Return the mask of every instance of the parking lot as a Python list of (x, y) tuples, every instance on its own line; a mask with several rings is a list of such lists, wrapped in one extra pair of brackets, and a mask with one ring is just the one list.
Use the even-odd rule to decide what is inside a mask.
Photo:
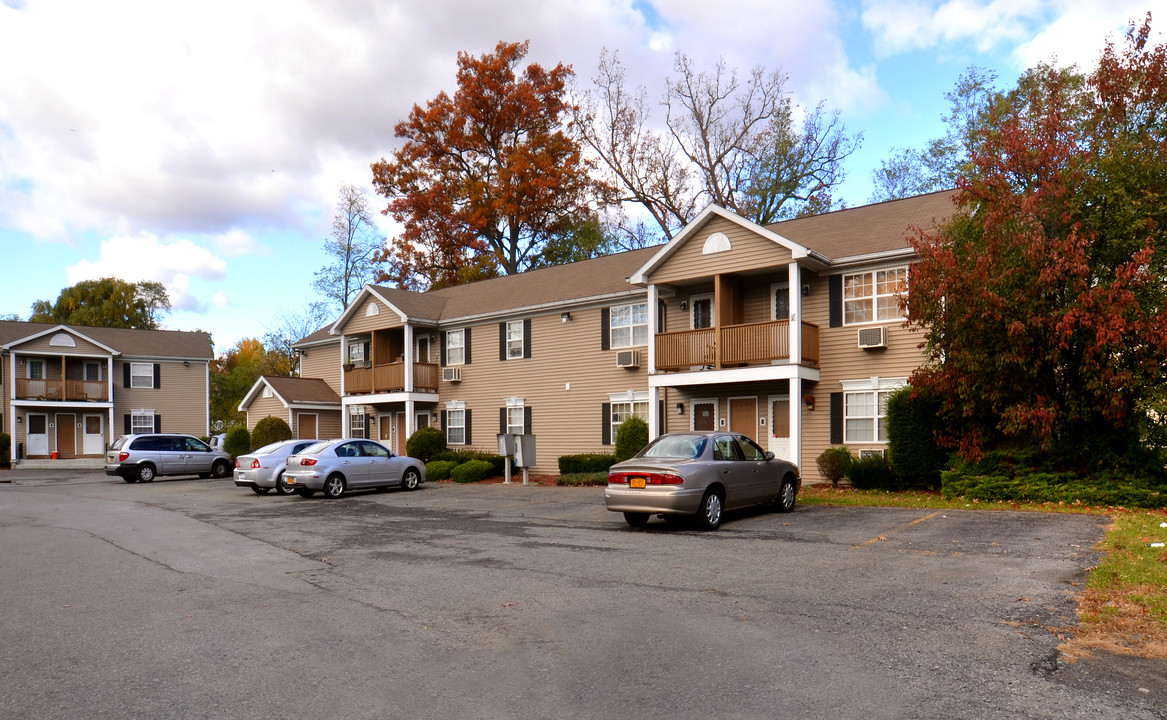
[(1090, 516), (804, 506), (787, 515), (758, 512), (730, 514), (718, 533), (702, 533), (653, 521), (644, 529), (629, 528), (620, 515), (604, 511), (602, 488), (427, 484), (417, 492), (356, 493), (336, 501), (255, 495), (226, 480), (168, 480), (130, 485), (96, 472), (8, 472), (0, 486), (0, 604), (0, 715), (7, 718), (252, 717), (440, 718), (663, 717), (766, 718), (1166, 718), (1162, 661), (1096, 659), (1066, 665), (1055, 649), (1074, 621), (1074, 596), (1098, 556), (1091, 548), (1103, 536), (1104, 519)]

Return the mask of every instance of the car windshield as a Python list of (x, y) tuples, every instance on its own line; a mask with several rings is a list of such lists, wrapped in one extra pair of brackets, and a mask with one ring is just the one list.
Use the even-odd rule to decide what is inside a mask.
[(291, 441), (276, 441), (251, 452), (252, 455), (258, 455), (269, 454), (281, 448), (282, 447), (291, 443)]
[(642, 451), (641, 457), (699, 458), (703, 453), (707, 442), (707, 437), (698, 435), (679, 435), (675, 436), (662, 436)]

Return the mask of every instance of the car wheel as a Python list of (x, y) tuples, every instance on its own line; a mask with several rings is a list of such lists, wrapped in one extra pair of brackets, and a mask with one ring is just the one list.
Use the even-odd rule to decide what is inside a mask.
[(198, 473), (198, 477), (201, 479), (207, 479), (211, 477), (211, 473)]
[(627, 524), (633, 527), (644, 527), (647, 523), (650, 517), (649, 513), (637, 512), (623, 512), (624, 518)]
[(231, 471), (229, 463), (224, 460), (216, 460), (212, 466), (212, 475), (216, 478), (222, 478), (227, 476)]
[(138, 466), (136, 473), (136, 477), (137, 481), (146, 483), (151, 482), (155, 479), (156, 474), (155, 469), (152, 465), (147, 463)]
[(279, 495), (291, 495), (295, 490), (287, 485), (284, 478), (284, 474), (282, 472), (277, 476), (275, 486), (276, 490)]
[(420, 477), (417, 471), (411, 468), (405, 471), (402, 482), (402, 488), (409, 491), (415, 490), (418, 488), (420, 481)]
[(343, 476), (336, 474), (327, 478), (323, 487), (323, 491), (326, 498), (331, 499), (335, 499), (341, 497), (344, 493), (346, 488)]
[(778, 512), (787, 513), (792, 511), (795, 505), (797, 489), (794, 478), (790, 475), (784, 477), (779, 489), (775, 504)]
[(722, 517), (723, 502), (719, 493), (715, 491), (711, 490), (706, 493), (701, 502), (697, 517), (697, 522), (701, 529), (710, 531), (718, 529), (720, 525)]
[(307, 488), (303, 488), (296, 491), (298, 495), (302, 498), (310, 498), (314, 496), (315, 491)]
[(264, 495), (268, 494), (271, 488), (263, 487), (252, 486), (252, 491), (256, 494), (260, 495)]

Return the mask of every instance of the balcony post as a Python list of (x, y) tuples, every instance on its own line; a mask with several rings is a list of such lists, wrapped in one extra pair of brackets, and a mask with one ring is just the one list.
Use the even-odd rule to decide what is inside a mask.
[[(404, 332), (404, 353), (403, 360), (405, 364), (404, 371), (404, 388), (406, 392), (414, 392), (414, 362), (415, 352), (413, 336), (413, 327), (406, 323), (403, 328)], [(407, 417), (407, 431), (409, 431), (409, 427), (411, 420)]]
[(801, 437), (802, 405), (802, 378), (796, 375), (789, 380), (790, 400), (789, 404), (790, 448), (790, 461), (801, 470)]
[[(800, 267), (795, 260), (788, 264), (788, 287), (790, 311), (789, 334), (789, 361), (795, 365), (801, 365), (802, 358), (801, 284)], [(792, 402), (792, 408), (796, 403)]]
[[(661, 331), (658, 326), (659, 308), (656, 284), (648, 284), (647, 307), (649, 334), (647, 346), (647, 368), (649, 376), (656, 373), (656, 335)], [(652, 437), (650, 430), (650, 438)]]

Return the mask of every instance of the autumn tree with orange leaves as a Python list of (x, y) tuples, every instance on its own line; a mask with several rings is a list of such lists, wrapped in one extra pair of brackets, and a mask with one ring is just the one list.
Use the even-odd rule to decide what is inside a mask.
[(543, 264), (542, 254), (548, 244), (594, 217), (594, 203), (604, 194), (604, 187), (592, 179), (578, 144), (566, 131), (571, 109), (565, 98), (566, 84), (573, 71), (560, 63), (548, 71), (534, 62), (520, 68), (529, 44), (500, 42), (492, 53), (476, 56), (461, 51), (458, 56), (457, 89), (452, 97), (443, 91), (423, 106), (415, 105), (408, 119), (396, 125), (395, 134), (406, 143), (389, 158), (373, 164), (374, 187), (389, 201), (385, 211), (404, 226), (400, 235), (392, 239), (379, 259), (385, 264), (378, 279), (417, 289), (449, 285), (501, 274), (513, 274)]
[(927, 364), (911, 379), (914, 386), (935, 391), (942, 400), (947, 442), (972, 459), (994, 447), (1043, 447), (1060, 457), (1095, 463), (1145, 458), (1147, 448), (1162, 450), (1167, 411), (1162, 390), (1167, 374), (1167, 47), (1150, 43), (1150, 14), (1141, 25), (1131, 25), (1122, 50), (1110, 43), (1090, 76), (1043, 66), (1026, 72), (1014, 90), (993, 100), (976, 142), (967, 148), (971, 169), (959, 180), (956, 215), (936, 232), (919, 232), (912, 240), (921, 260), (913, 269), (908, 301), (910, 322), (926, 333)]

